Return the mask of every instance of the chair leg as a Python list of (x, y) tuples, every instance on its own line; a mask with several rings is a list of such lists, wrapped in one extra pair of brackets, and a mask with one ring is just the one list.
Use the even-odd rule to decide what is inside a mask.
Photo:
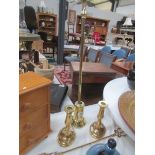
[(65, 61), (64, 63), (64, 72), (65, 70)]
[(53, 47), (52, 51), (53, 49), (53, 59), (54, 57), (55, 47)]

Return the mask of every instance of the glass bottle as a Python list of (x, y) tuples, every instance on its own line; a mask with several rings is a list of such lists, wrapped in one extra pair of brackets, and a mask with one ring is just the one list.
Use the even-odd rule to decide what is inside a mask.
[(116, 149), (116, 141), (112, 138), (110, 138), (106, 144), (102, 144), (101, 142), (101, 144), (97, 144), (93, 146), (87, 151), (86, 155), (120, 155), (120, 154)]

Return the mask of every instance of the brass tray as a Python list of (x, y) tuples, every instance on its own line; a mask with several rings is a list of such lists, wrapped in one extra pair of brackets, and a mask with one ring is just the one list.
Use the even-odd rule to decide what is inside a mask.
[(130, 129), (135, 133), (135, 91), (128, 91), (124, 93), (119, 97), (118, 104), (119, 110), (122, 117)]

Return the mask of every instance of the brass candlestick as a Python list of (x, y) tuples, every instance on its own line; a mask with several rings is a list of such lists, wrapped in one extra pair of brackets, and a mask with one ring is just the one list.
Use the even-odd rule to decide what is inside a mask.
[(79, 128), (83, 127), (85, 124), (85, 120), (83, 116), (84, 104), (85, 103), (81, 101), (80, 104), (77, 102), (79, 101), (75, 102), (75, 108), (74, 112), (73, 123), (74, 127)]
[(81, 37), (80, 52), (80, 57), (79, 72), (79, 76), (78, 91), (78, 101), (75, 102), (75, 108), (73, 122), (74, 127), (79, 128), (84, 126), (85, 124), (85, 120), (83, 116), (84, 106), (85, 106), (84, 102), (81, 101), (81, 96), (82, 80), (82, 66), (83, 50), (85, 37), (84, 32), (84, 28), (86, 16), (86, 4), (87, 0), (83, 0), (82, 6), (81, 19)]
[(90, 133), (92, 137), (97, 139), (102, 137), (102, 135), (103, 137), (106, 131), (106, 128), (105, 127), (102, 123), (102, 119), (104, 116), (104, 111), (106, 107), (106, 105), (105, 101), (99, 101), (98, 105), (100, 106), (99, 112), (97, 116), (98, 120), (95, 122), (91, 124), (90, 129)]
[(71, 145), (75, 138), (75, 134), (74, 130), (71, 125), (72, 121), (72, 114), (74, 110), (74, 106), (69, 105), (71, 106), (66, 106), (65, 109), (66, 115), (65, 124), (66, 126), (62, 129), (60, 131), (58, 135), (58, 143), (61, 145), (59, 146), (66, 147), (68, 146)]

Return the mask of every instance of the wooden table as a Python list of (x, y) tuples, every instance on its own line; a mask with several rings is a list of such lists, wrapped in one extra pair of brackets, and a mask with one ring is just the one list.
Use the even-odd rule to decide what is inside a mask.
[(133, 66), (134, 62), (128, 62), (124, 60), (125, 61), (117, 61), (116, 59), (116, 61), (112, 63), (111, 68), (118, 71), (119, 72), (124, 74), (127, 75), (129, 70), (133, 68)]
[[(102, 85), (105, 84), (116, 77), (116, 75), (118, 72), (112, 69), (105, 65), (100, 63), (84, 62), (83, 61), (82, 76), (82, 84), (100, 84)], [(71, 68), (72, 86), (72, 98), (77, 98), (77, 92), (79, 77), (79, 62), (71, 62)], [(98, 88), (95, 88), (95, 85), (94, 86), (92, 91), (94, 92), (94, 90)], [(92, 90), (89, 89), (85, 89), (87, 92)], [(85, 94), (85, 91), (84, 92)]]

